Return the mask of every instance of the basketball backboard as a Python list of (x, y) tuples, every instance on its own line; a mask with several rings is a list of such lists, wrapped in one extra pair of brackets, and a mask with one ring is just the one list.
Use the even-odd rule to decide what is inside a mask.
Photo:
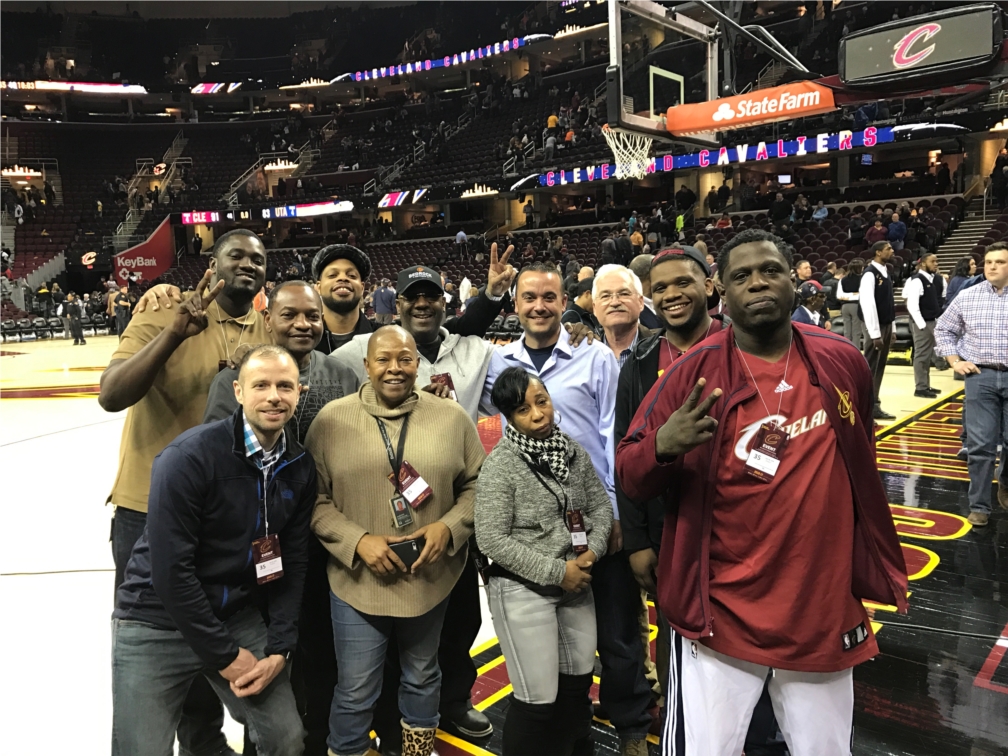
[[(616, 129), (644, 134), (657, 140), (672, 141), (673, 137), (664, 126), (668, 109), (687, 102), (698, 102), (718, 98), (719, 88), (718, 51), (719, 47), (717, 31), (652, 0), (609, 0), (609, 45), (610, 61), (607, 73), (607, 99), (609, 126)], [(674, 140), (707, 146), (718, 144), (714, 133), (704, 133)]]

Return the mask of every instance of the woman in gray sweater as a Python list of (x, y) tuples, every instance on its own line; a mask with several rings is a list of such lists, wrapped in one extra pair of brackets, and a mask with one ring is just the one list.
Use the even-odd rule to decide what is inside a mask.
[(497, 379), (492, 390), (492, 401), (508, 419), (505, 435), (484, 462), (476, 487), (475, 532), (481, 552), (494, 561), (488, 571), (489, 605), (514, 691), (503, 734), (504, 756), (592, 754), (590, 735), (592, 712), (589, 696), (596, 649), (595, 607), (590, 586), (592, 566), (605, 551), (612, 524), (612, 505), (586, 451), (556, 426), (551, 398), (542, 382), (521, 368), (507, 368)]

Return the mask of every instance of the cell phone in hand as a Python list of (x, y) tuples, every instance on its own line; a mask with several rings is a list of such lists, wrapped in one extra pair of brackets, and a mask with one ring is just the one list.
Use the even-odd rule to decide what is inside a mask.
[(408, 570), (410, 570), (421, 554), (425, 546), (425, 538), (421, 535), (420, 537), (397, 543), (389, 544), (390, 548), (399, 558)]

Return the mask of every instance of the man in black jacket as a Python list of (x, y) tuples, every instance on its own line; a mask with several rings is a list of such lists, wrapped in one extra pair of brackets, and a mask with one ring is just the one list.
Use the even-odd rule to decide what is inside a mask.
[(283, 427), (293, 414), (300, 390), (297, 364), (287, 351), (275, 345), (252, 348), (242, 361), (234, 391), (242, 407), (229, 418), (186, 431), (166, 447), (153, 462), (146, 529), (134, 547), (113, 613), (113, 756), (158, 756), (171, 750), (186, 694), (193, 680), (203, 674), (235, 719), (249, 726), (253, 741), (263, 753), (300, 756), (303, 749), (303, 730), (285, 666), (297, 643), (297, 626), (311, 534), (309, 524), (316, 497), (315, 462)]
[[(662, 330), (638, 341), (621, 369), (617, 392), (614, 429), (616, 444), (624, 437), (640, 403), (665, 369), (690, 347), (722, 328), (721, 317), (712, 318), (707, 312), (707, 298), (714, 293), (714, 282), (704, 256), (693, 246), (662, 249), (652, 260), (650, 272), (651, 295), (655, 313), (661, 321)], [(655, 590), (654, 571), (657, 566), (664, 518), (664, 507), (660, 500), (636, 502), (625, 495), (617, 478), (615, 482), (617, 502), (623, 527), (623, 549), (629, 553), (630, 566), (640, 586), (653, 594)], [(668, 691), (669, 653), (668, 624), (660, 616), (658, 622), (657, 665), (662, 691)]]
[(74, 338), (74, 345), (82, 345), (86, 344), (82, 324), (83, 309), (74, 292), (69, 292), (63, 305), (63, 312), (68, 322), (70, 331)]

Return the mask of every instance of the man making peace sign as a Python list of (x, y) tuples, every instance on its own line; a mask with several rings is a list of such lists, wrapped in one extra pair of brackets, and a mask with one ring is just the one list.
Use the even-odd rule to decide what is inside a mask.
[(874, 457), (873, 386), (867, 363), (850, 342), (816, 327), (791, 323), (791, 248), (780, 238), (760, 230), (746, 230), (719, 249), (720, 290), (734, 322), (673, 362), (642, 401), (615, 456), (621, 488), (638, 502), (662, 496), (667, 506), (656, 578), (661, 609), (672, 628), (670, 711), (664, 736), (664, 754), (740, 754), (752, 713), (769, 674), (769, 693), (789, 750), (795, 756), (850, 756), (853, 700), (852, 668), (879, 653), (862, 601), (868, 599), (906, 610), (907, 570)]
[[(111, 538), (116, 572), (115, 589), (120, 587), (133, 546), (144, 531), (153, 459), (177, 436), (201, 423), (211, 382), (223, 364), (241, 359), (239, 348), (272, 342), (261, 315), (251, 307), (254, 296), (265, 283), (266, 251), (260, 239), (251, 231), (239, 229), (218, 238), (208, 271), (190, 298), (174, 309), (151, 309), (134, 315), (100, 381), (99, 404), (108, 412), (128, 410), (121, 442), (118, 471), (109, 499), (115, 508)], [(217, 743), (219, 752), (226, 752), (227, 744), (220, 728), (223, 721), (222, 707), (206, 680), (200, 676), (193, 684), (178, 733), (183, 750), (206, 752), (207, 743)]]

